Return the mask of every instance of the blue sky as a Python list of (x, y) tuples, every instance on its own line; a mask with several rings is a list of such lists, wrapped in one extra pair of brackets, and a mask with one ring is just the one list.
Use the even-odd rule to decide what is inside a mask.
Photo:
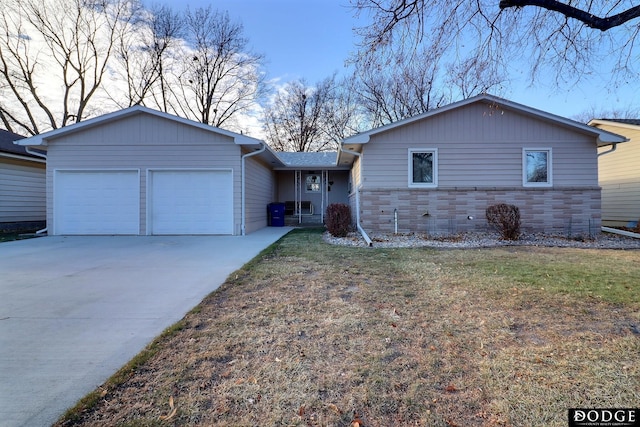
[[(241, 22), (252, 49), (267, 56), (267, 77), (281, 82), (304, 77), (310, 85), (329, 76), (334, 72), (345, 72), (344, 62), (356, 48), (357, 39), (352, 28), (367, 24), (364, 20), (357, 20), (347, 0), (164, 0), (159, 1), (181, 11), (187, 6), (193, 8), (210, 6), (219, 10), (227, 10), (232, 20)], [(512, 75), (521, 75), (500, 95), (513, 101), (566, 117), (572, 117), (592, 108), (599, 110), (618, 110), (637, 109), (640, 105), (640, 99), (636, 100), (640, 85), (635, 82), (612, 89), (605, 84), (606, 78), (583, 82), (579, 85), (566, 90), (544, 84), (544, 75), (533, 85), (527, 80), (528, 72), (526, 66), (516, 67)]]

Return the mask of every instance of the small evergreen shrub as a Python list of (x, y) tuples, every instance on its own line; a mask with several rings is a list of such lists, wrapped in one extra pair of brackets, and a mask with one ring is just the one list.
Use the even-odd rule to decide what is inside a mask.
[(520, 229), (521, 225), (520, 212), (518, 207), (514, 205), (510, 205), (502, 203), (490, 206), (486, 210), (486, 217), (489, 224), (497, 229), (501, 233), (503, 240), (517, 240), (520, 236)]
[(330, 234), (335, 237), (346, 237), (349, 231), (350, 231), (352, 222), (351, 219), (350, 207), (348, 205), (340, 203), (332, 203), (327, 208), (325, 222), (326, 222), (326, 226)]

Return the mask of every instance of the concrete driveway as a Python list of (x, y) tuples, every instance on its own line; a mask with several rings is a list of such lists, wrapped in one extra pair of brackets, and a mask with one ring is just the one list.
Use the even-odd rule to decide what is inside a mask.
[(141, 350), (167, 327), (179, 320), (208, 294), (217, 288), (230, 274), (289, 231), (286, 227), (269, 227), (246, 236), (62, 237), (54, 236), (0, 244), (0, 426), (48, 426), (85, 395), (96, 388)]

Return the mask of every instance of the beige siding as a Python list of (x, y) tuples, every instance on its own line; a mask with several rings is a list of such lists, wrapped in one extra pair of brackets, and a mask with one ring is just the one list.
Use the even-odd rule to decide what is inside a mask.
[[(599, 159), (599, 182), (602, 189), (602, 216), (604, 225), (625, 225), (630, 221), (638, 221), (640, 217), (640, 126), (635, 129), (617, 126), (613, 125), (601, 125), (597, 127), (628, 137), (630, 141), (618, 145), (616, 151), (611, 153), (602, 155)], [(601, 148), (600, 152), (607, 151), (611, 147)]]
[(45, 164), (30, 162), (17, 159), (0, 159), (0, 222), (22, 222), (45, 221)]
[(250, 157), (245, 160), (246, 181), (245, 186), (246, 193), (245, 200), (245, 207), (246, 211), (245, 220), (245, 231), (247, 234), (267, 226), (267, 205), (275, 200), (275, 173), (270, 167), (254, 157)]
[(514, 111), (497, 109), (489, 104), (480, 102), (468, 105), (372, 136), (371, 140), (364, 147), (363, 156), (366, 164), (363, 173), (363, 189), (392, 188), (400, 189), (408, 187), (408, 148), (438, 148), (438, 188), (473, 187), (506, 187), (522, 186), (522, 148), (552, 148), (554, 187), (597, 186), (597, 166), (595, 138)]
[[(57, 169), (136, 169), (141, 172), (140, 229), (141, 234), (146, 234), (146, 218), (147, 214), (146, 197), (147, 169), (179, 168), (233, 169), (234, 194), (239, 195), (241, 190), (241, 158), (240, 149), (231, 138), (181, 123), (145, 114), (139, 114), (59, 137), (49, 142), (47, 165), (47, 220), (53, 224), (53, 171)], [(241, 197), (234, 197), (234, 233), (239, 234), (241, 222)]]

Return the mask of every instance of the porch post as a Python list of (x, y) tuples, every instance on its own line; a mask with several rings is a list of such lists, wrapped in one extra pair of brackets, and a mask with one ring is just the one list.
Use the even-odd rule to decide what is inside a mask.
[(299, 224), (303, 223), (302, 222), (301, 206), (302, 190), (303, 185), (302, 174), (302, 170), (296, 170), (296, 181), (297, 185), (295, 197), (295, 208), (297, 211)]

